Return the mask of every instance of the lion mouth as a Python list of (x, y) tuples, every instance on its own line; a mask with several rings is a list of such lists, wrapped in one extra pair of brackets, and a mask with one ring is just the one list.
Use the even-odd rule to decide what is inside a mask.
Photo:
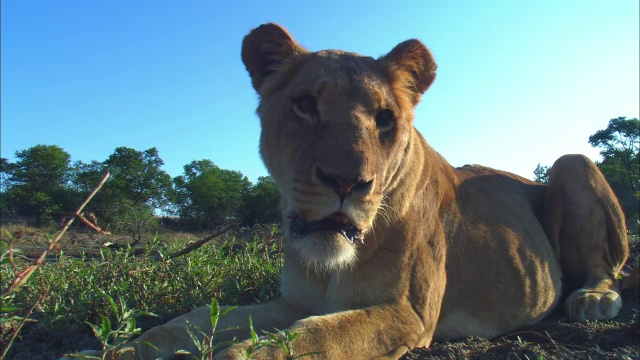
[(320, 220), (313, 222), (308, 222), (299, 215), (293, 217), (290, 222), (290, 230), (299, 237), (307, 235), (314, 232), (336, 232), (341, 234), (352, 244), (357, 243), (364, 244), (364, 236), (361, 230), (352, 224), (348, 216), (340, 212), (336, 212)]

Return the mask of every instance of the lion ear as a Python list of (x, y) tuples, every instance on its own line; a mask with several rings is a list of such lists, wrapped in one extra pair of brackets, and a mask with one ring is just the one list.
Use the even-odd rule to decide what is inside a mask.
[(260, 26), (251, 31), (243, 40), (241, 54), (243, 62), (250, 75), (254, 89), (258, 92), (265, 79), (276, 72), (281, 64), (292, 56), (298, 54), (308, 52), (294, 40), (287, 30), (279, 25), (272, 23), (268, 23)]
[(437, 66), (430, 51), (419, 40), (413, 39), (401, 43), (394, 48), (391, 52), (379, 59), (387, 70), (391, 82), (394, 89), (402, 92), (402, 95), (407, 96), (413, 107), (419, 102), (421, 96), (430, 86), (435, 78)]

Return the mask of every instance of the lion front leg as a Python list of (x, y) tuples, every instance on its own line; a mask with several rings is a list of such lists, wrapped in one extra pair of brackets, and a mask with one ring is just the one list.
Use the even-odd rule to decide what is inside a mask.
[[(307, 315), (291, 308), (282, 298), (274, 301), (263, 304), (239, 307), (221, 316), (214, 333), (211, 326), (209, 306), (204, 306), (160, 326), (151, 329), (136, 340), (134, 345), (139, 358), (144, 359), (153, 358), (170, 359), (179, 350), (185, 350), (195, 355), (201, 355), (194, 341), (203, 341), (205, 336), (213, 336), (213, 346), (224, 342), (241, 341), (250, 337), (249, 318), (251, 317), (254, 330), (260, 334), (264, 331), (272, 331), (276, 328), (281, 329), (289, 327), (297, 320)], [(160, 351), (154, 349), (142, 342), (154, 344)], [(212, 352), (220, 351), (223, 347)]]
[[(188, 352), (197, 356), (201, 355), (197, 343), (202, 344), (206, 337), (213, 337), (213, 346), (225, 342), (240, 341), (250, 337), (249, 324), (249, 317), (251, 316), (255, 331), (261, 334), (263, 330), (271, 331), (275, 328), (282, 329), (289, 327), (297, 320), (307, 315), (293, 310), (284, 300), (280, 299), (268, 303), (250, 306), (238, 307), (220, 317), (215, 332), (211, 327), (210, 306), (202, 306), (184, 315), (178, 317), (162, 325), (152, 328), (133, 341), (129, 342), (119, 349), (115, 358), (119, 360), (138, 359), (172, 359), (177, 352)], [(214, 353), (225, 348), (217, 347)], [(89, 355), (95, 355), (94, 351)]]
[[(428, 345), (431, 340), (436, 320), (429, 327), (424, 324), (408, 302), (400, 304), (374, 306), (362, 309), (344, 311), (322, 316), (313, 316), (298, 321), (288, 330), (297, 336), (291, 343), (292, 357), (327, 359), (396, 359), (415, 347)], [(285, 359), (289, 357), (280, 346), (265, 346), (252, 353), (251, 359)], [(251, 339), (230, 348), (216, 357), (216, 359), (245, 359), (247, 352), (253, 345)]]

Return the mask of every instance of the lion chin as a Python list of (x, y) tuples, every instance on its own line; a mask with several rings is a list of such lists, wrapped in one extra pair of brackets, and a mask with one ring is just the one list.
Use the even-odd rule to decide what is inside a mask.
[(293, 250), (297, 252), (300, 258), (308, 268), (322, 272), (326, 271), (339, 270), (353, 264), (357, 260), (355, 246), (347, 241), (343, 235), (337, 232), (329, 231), (319, 231), (299, 237), (294, 237), (291, 246)]
[(324, 271), (339, 270), (353, 264), (357, 258), (356, 247), (364, 243), (364, 234), (362, 230), (352, 223), (349, 217), (341, 212), (337, 212), (317, 221), (308, 221), (299, 215), (290, 216), (286, 237), (289, 241), (292, 248), (307, 267), (317, 271)]

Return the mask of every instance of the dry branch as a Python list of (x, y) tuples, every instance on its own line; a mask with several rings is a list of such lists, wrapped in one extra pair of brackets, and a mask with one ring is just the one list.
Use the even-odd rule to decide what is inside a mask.
[(70, 217), (76, 217), (85, 224), (98, 233), (106, 235), (110, 235), (111, 233), (102, 227), (97, 224), (97, 219), (93, 213), (89, 213), (85, 218), (84, 213), (78, 213), (68, 212), (63, 215), (60, 228)]
[(2, 292), (2, 296), (11, 293), (21, 286), (24, 285), (37, 268), (39, 266), (43, 263), (49, 251), (50, 251), (59, 246), (59, 242), (61, 238), (77, 216), (81, 213), (83, 209), (104, 184), (110, 176), (110, 172), (106, 172), (101, 181), (80, 206), (73, 216), (67, 219), (62, 227), (50, 243), (47, 248), (35, 262), (16, 275), (16, 276), (9, 286), (7, 290)]
[(168, 256), (168, 259), (171, 259), (189, 253), (198, 248), (202, 246), (206, 243), (215, 238), (221, 235), (238, 226), (238, 224), (232, 224), (198, 241), (179, 251), (173, 253)]

